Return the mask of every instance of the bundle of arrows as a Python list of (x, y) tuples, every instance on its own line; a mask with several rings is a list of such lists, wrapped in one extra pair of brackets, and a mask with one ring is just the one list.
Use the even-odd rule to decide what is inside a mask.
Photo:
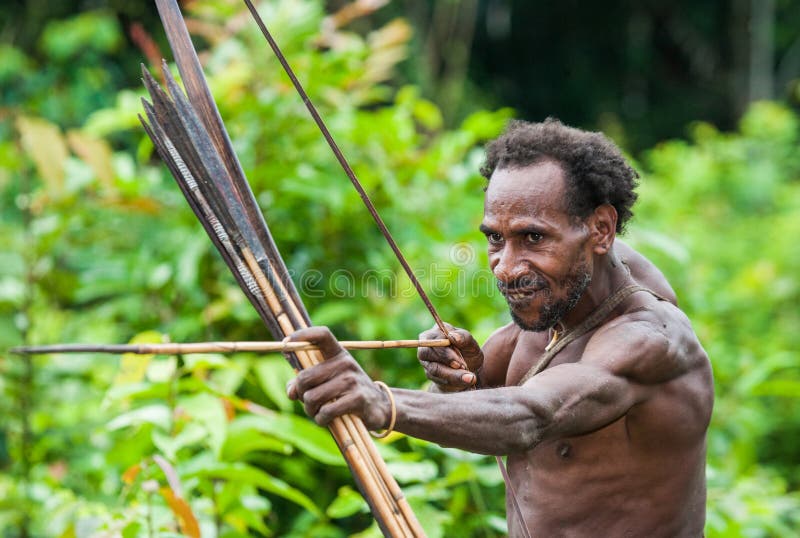
[[(180, 11), (174, 0), (157, 0), (158, 9), (186, 90), (185, 95), (164, 63), (163, 70), (167, 91), (163, 90), (147, 70), (143, 68), (144, 82), (152, 101), (142, 100), (147, 119), (139, 117), (145, 129), (196, 215), (249, 299), (276, 339), (281, 339), (311, 324), (309, 316), (291, 280), (242, 170), (207, 84)], [(344, 416), (333, 421), (329, 427), (379, 525), (387, 537), (424, 537), (424, 532), (377, 450), (366, 428), (358, 417)], [(319, 350), (296, 348), (283, 352), (295, 369), (308, 368), (324, 360)]]

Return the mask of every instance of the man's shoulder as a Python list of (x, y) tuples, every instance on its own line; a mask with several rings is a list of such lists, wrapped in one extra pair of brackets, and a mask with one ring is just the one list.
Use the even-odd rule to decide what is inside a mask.
[(644, 384), (656, 384), (666, 382), (694, 370), (708, 366), (708, 359), (686, 315), (676, 305), (645, 293), (637, 293), (626, 305), (624, 312), (601, 326), (591, 337), (586, 345), (583, 360), (602, 364), (614, 373)]
[(633, 279), (638, 283), (650, 289), (671, 304), (677, 305), (677, 296), (664, 275), (653, 263), (642, 254), (631, 247), (621, 240), (617, 239), (615, 243), (616, 252), (623, 264), (627, 266)]

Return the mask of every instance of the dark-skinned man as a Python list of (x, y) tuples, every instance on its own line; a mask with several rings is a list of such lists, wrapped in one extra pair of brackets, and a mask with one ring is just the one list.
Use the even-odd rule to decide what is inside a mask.
[[(489, 179), (481, 228), (487, 240), (490, 265), (514, 322), (496, 331), (481, 348), (465, 330), (452, 329), (451, 340), (460, 353), (450, 348), (421, 348), (419, 358), (434, 386), (429, 392), (391, 388), (396, 406), (396, 430), (415, 437), (477, 453), (507, 456), (510, 483), (520, 508), (521, 519), (507, 494), (509, 535), (582, 537), (702, 537), (705, 517), (705, 441), (713, 403), (712, 375), (709, 361), (663, 275), (648, 260), (615, 238), (632, 214), (637, 176), (608, 138), (548, 121), (541, 123), (512, 122), (504, 134), (488, 145), (484, 175)], [(389, 396), (369, 378), (326, 328), (316, 327), (294, 333), (293, 339), (317, 342), (328, 361), (301, 373), (288, 387), (290, 397), (302, 400), (308, 414), (323, 426), (342, 413), (355, 413), (374, 431), (389, 426), (392, 411)], [(443, 337), (437, 328), (422, 334), (422, 338)]]

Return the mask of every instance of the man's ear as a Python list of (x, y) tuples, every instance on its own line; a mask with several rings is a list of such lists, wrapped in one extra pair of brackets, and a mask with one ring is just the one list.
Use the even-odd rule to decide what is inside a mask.
[(594, 254), (601, 255), (607, 254), (613, 243), (616, 234), (617, 212), (613, 205), (605, 203), (597, 207), (589, 218), (587, 223), (589, 227), (590, 237)]

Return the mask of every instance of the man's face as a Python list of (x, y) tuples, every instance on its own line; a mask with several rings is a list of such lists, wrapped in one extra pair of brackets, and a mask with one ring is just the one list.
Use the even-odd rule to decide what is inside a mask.
[(498, 287), (506, 299), (513, 319), (523, 330), (542, 331), (551, 328), (576, 305), (591, 281), (593, 259), (588, 244), (589, 236), (587, 228), (580, 220), (567, 214), (565, 200), (565, 180), (561, 166), (549, 160), (522, 168), (498, 169), (493, 173), (486, 192), (484, 218), (480, 229), (487, 236), (490, 268), (497, 279)]

